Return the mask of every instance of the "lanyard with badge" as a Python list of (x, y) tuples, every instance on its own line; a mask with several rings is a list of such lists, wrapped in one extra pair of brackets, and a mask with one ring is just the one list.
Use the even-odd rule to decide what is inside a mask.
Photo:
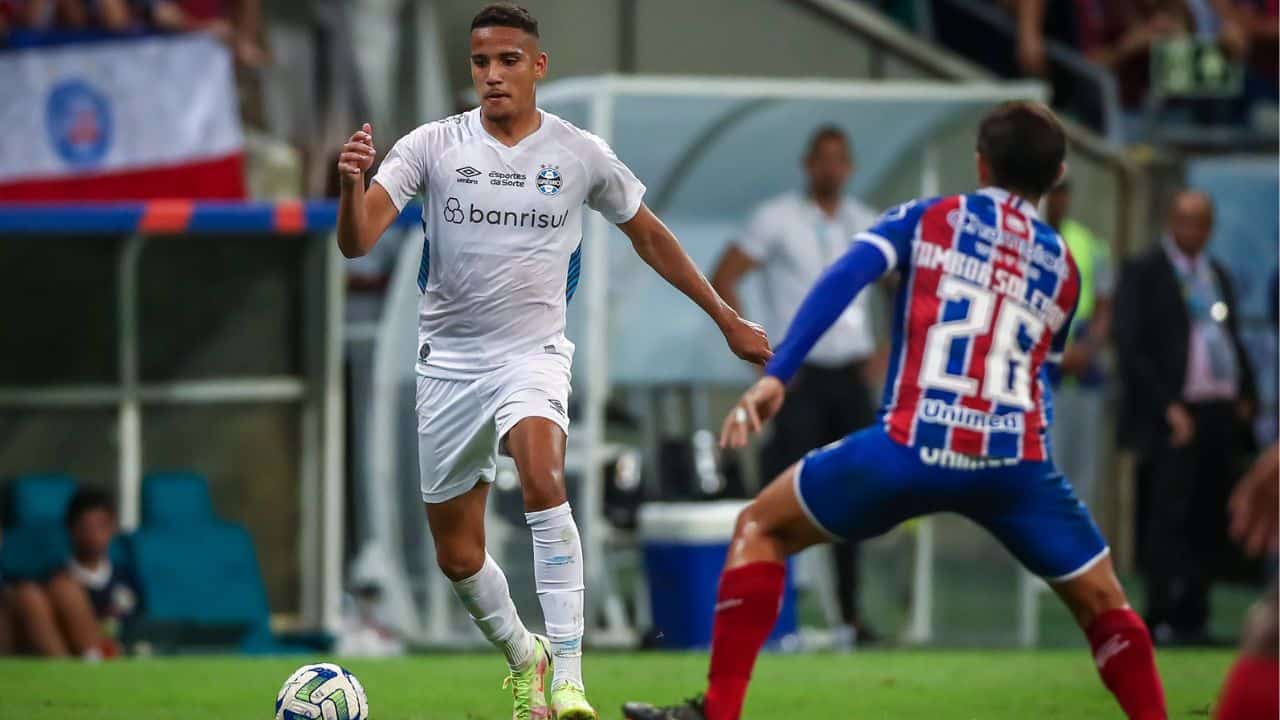
[(1207, 271), (1208, 277), (1204, 273), (1196, 272), (1194, 267), (1185, 270), (1179, 263), (1172, 263), (1186, 310), (1192, 325), (1201, 328), (1208, 355), (1210, 370), (1215, 379), (1229, 379), (1235, 373), (1235, 359), (1225, 324), (1229, 316), (1229, 308), (1221, 296), (1221, 291), (1211, 269)]

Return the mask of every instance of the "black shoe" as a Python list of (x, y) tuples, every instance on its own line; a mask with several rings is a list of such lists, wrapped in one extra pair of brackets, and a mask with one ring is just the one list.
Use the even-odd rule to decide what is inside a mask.
[(705, 702), (702, 696), (698, 696), (677, 705), (660, 708), (645, 703), (629, 702), (622, 707), (623, 716), (628, 720), (706, 720), (705, 709)]

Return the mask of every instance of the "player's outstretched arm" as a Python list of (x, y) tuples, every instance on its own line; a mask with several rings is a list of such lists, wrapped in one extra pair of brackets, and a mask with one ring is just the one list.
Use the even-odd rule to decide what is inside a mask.
[(664, 223), (642, 203), (636, 215), (629, 221), (619, 224), (619, 228), (629, 237), (638, 255), (668, 282), (689, 297), (715, 321), (735, 355), (754, 364), (763, 364), (773, 357), (766, 333), (760, 326), (744, 319), (727, 303), (716, 292)]
[(889, 269), (889, 261), (880, 249), (864, 242), (855, 242), (848, 252), (827, 269), (802, 302), (784, 340), (767, 366), (763, 377), (747, 390), (731, 410), (723, 423), (720, 443), (722, 448), (740, 448), (745, 446), (750, 436), (761, 431), (765, 422), (778, 412), (785, 400), (786, 386), (814, 345), (839, 317), (862, 289), (884, 275)]
[(338, 246), (345, 257), (352, 258), (367, 254), (386, 230), (396, 219), (398, 212), (386, 190), (376, 183), (366, 190), (365, 176), (373, 165), (376, 152), (373, 143), (371, 124), (365, 123), (361, 130), (352, 135), (342, 148), (337, 165), (341, 181), (337, 228)]

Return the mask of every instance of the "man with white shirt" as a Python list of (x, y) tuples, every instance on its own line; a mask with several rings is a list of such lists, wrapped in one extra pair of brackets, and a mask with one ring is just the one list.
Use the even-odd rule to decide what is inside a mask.
[(1238, 307), (1228, 273), (1205, 252), (1213, 229), (1213, 205), (1206, 194), (1185, 189), (1173, 198), (1164, 238), (1126, 264), (1117, 293), (1112, 333), (1125, 391), (1120, 427), (1122, 444), (1137, 452), (1139, 463), (1139, 559), (1147, 589), (1146, 621), (1157, 643), (1198, 643), (1208, 640), (1209, 590), (1226, 542), (1226, 506), (1237, 459), (1254, 445), (1250, 425), (1257, 404), (1253, 374), (1238, 331)]
[[(780, 339), (806, 294), (827, 267), (847, 251), (855, 235), (873, 225), (879, 214), (843, 192), (854, 171), (851, 143), (843, 130), (830, 125), (819, 128), (811, 137), (803, 161), (808, 186), (801, 192), (789, 192), (765, 202), (755, 211), (743, 232), (724, 252), (712, 276), (713, 286), (738, 312), (742, 310), (736, 287), (748, 273), (760, 273), (763, 321), (771, 336)], [(868, 308), (868, 294), (860, 295), (816, 345), (791, 386), (788, 398), (762, 451), (762, 471), (766, 477), (775, 477), (811, 450), (836, 441), (874, 422), (874, 407), (867, 364), (876, 351), (876, 333)], [(834, 548), (838, 597), (848, 642), (861, 634), (863, 642), (872, 639), (861, 623), (857, 599), (858, 545)]]
[[(581, 245), (582, 205), (598, 211), (627, 235), (638, 254), (666, 280), (687, 295), (716, 322), (733, 353), (758, 365), (772, 356), (763, 329), (745, 320), (716, 293), (667, 228), (643, 203), (644, 186), (602, 140), (536, 107), (536, 83), (546, 74), (548, 57), (540, 48), (537, 22), (525, 9), (505, 2), (483, 6), (471, 23), (470, 66), (480, 108), (419, 127), (395, 143), (366, 191), (365, 178), (375, 155), (370, 126), (354, 134), (340, 152), (339, 246), (348, 258), (366, 254), (412, 198), (425, 190), (423, 254), (419, 274), (420, 304), (417, 405), (422, 494), (439, 565), (483, 634), (506, 655), (514, 697), (513, 720), (585, 720), (599, 717), (586, 699), (580, 668), (584, 623), (582, 549), (563, 481), (572, 344), (565, 336), (565, 310), (579, 283)], [(503, 572), (485, 550), (485, 505), (498, 451), (510, 455), (517, 465), (534, 552), (534, 575), (548, 636), (533, 636), (518, 618)], [(544, 686), (547, 671), (552, 673), (549, 704)]]

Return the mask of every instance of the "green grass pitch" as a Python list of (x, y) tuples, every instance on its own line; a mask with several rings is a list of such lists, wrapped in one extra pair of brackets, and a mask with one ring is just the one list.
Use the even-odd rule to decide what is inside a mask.
[[(1086, 651), (1000, 652), (904, 650), (863, 652), (846, 655), (766, 655), (760, 662), (746, 709), (747, 720), (891, 720), (924, 719), (991, 720), (1039, 718), (1098, 719), (1123, 718), (1095, 674)], [(271, 717), (275, 695), (286, 676), (309, 658), (255, 659), (229, 657), (134, 660), (91, 665), (76, 662), (0, 661), (0, 676), (6, 689), (0, 717), (28, 720), (266, 720)], [(503, 720), (510, 717), (509, 696), (501, 688), (504, 665), (497, 655), (421, 655), (396, 660), (350, 660), (345, 663), (362, 681), (369, 693), (373, 720)], [(618, 719), (620, 702), (629, 699), (672, 701), (701, 688), (707, 659), (702, 654), (614, 654), (589, 652), (585, 668), (589, 694), (605, 720)], [(1171, 718), (1206, 718), (1233, 655), (1230, 651), (1162, 651), (1157, 658), (1165, 681)]]

